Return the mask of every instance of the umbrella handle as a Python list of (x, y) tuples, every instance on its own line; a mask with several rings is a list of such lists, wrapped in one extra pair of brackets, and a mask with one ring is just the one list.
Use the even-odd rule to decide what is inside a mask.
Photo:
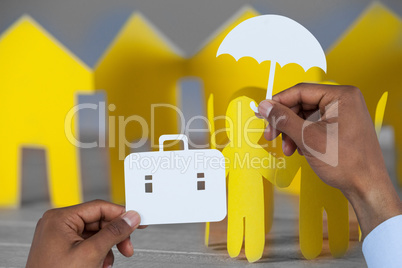
[[(271, 61), (270, 70), (268, 80), (268, 84), (267, 88), (266, 99), (272, 99), (273, 90), (273, 86), (275, 73), (276, 63), (275, 61)], [(250, 108), (256, 113), (258, 113), (258, 108), (255, 103), (254, 101), (250, 102)]]
[(267, 88), (266, 99), (272, 99), (273, 90), (273, 86), (275, 74), (276, 63), (275, 61), (271, 61), (270, 70), (268, 80), (268, 84)]
[(258, 108), (255, 102), (253, 101), (251, 101), (250, 104), (250, 108), (256, 113), (258, 113)]

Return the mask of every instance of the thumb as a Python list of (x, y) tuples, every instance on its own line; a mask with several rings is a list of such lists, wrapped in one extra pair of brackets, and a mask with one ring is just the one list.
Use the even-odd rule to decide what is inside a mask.
[(141, 220), (139, 214), (134, 211), (129, 211), (116, 218), (106, 225), (98, 232), (89, 238), (82, 242), (82, 247), (89, 247), (87, 252), (91, 251), (95, 251), (97, 258), (104, 258), (112, 247), (126, 239), (139, 225)]
[(295, 142), (298, 147), (302, 146), (302, 132), (304, 120), (289, 108), (275, 101), (271, 100), (265, 100), (260, 103), (258, 108), (259, 114), (265, 118), (273, 128), (280, 131), (284, 133), (288, 136)]

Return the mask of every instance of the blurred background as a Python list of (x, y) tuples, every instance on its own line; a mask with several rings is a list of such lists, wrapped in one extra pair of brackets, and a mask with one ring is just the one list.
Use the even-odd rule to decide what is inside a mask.
[(211, 35), (240, 9), (246, 5), (253, 7), (262, 14), (280, 14), (294, 19), (311, 31), (321, 44), (324, 50), (328, 49), (356, 18), (373, 2), (381, 3), (398, 14), (402, 16), (402, 2), (397, 0), (385, 0), (381, 1), (359, 0), (350, 1), (344, 0), (321, 1), (317, 0), (306, 0), (302, 1), (292, 0), (271, 1), (267, 0), (242, 1), (238, 0), (209, 0), (197, 1), (175, 0), (149, 0), (145, 1), (125, 0), (108, 1), (104, 0), (89, 0), (81, 1), (77, 0), (63, 1), (39, 0), (32, 1), (24, 0), (17, 1), (3, 0), (0, 3), (0, 32), (4, 31), (23, 14), (29, 14), (70, 50), (91, 67), (95, 65), (126, 21), (133, 12), (139, 11), (147, 18), (183, 51), (186, 56), (191, 56), (196, 53)]

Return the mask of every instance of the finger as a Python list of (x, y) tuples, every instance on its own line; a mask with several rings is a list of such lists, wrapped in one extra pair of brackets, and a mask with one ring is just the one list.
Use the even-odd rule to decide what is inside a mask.
[(103, 263), (103, 267), (106, 268), (112, 267), (114, 262), (114, 255), (112, 249), (110, 249), (105, 258)]
[(273, 125), (268, 124), (268, 125), (264, 131), (264, 135), (265, 139), (268, 139), (266, 140), (271, 141), (275, 139), (281, 132), (276, 129), (271, 126)]
[(299, 154), (299, 155), (303, 156), (304, 154), (300, 148), (297, 148), (297, 150)]
[[(270, 125), (269, 123), (264, 132), (264, 137), (269, 141), (271, 141), (278, 137), (281, 132), (273, 127), (271, 124)], [(291, 109), (294, 113), (299, 115), (299, 117), (301, 117), (300, 113), (301, 113), (299, 107), (292, 107)], [(259, 115), (263, 118), (265, 118), (260, 115), (258, 112), (258, 116)]]
[(85, 203), (74, 206), (63, 208), (66, 212), (67, 215), (73, 215), (76, 217), (70, 217), (73, 221), (70, 220), (71, 223), (75, 225), (77, 233), (80, 234), (83, 232), (86, 225), (89, 225), (89, 230), (96, 231), (100, 227), (96, 228), (96, 225), (102, 227), (102, 222), (104, 221), (108, 222), (125, 212), (125, 207), (101, 200), (95, 200)]
[(96, 222), (100, 220), (106, 221), (110, 221), (125, 212), (125, 207), (102, 200), (95, 200), (72, 207), (70, 207), (75, 209), (75, 211), (83, 220), (86, 223)]
[(338, 90), (338, 87), (333, 85), (312, 84), (306, 83), (302, 83), (296, 85), (281, 92), (272, 97), (273, 100), (279, 102), (287, 107), (302, 106), (303, 110), (312, 110), (324, 105), (324, 106), (334, 99), (329, 98), (325, 96), (332, 97), (328, 95), (328, 87), (334, 92)]
[[(96, 232), (103, 228), (108, 224), (111, 222), (109, 221), (102, 221), (98, 222), (93, 222), (85, 225), (85, 231), (92, 232)], [(148, 225), (141, 225), (136, 229), (144, 229), (148, 227)]]
[(131, 257), (133, 255), (134, 251), (134, 249), (132, 243), (129, 236), (126, 239), (116, 245), (118, 250), (120, 251), (120, 253), (126, 257)]
[(86, 239), (92, 236), (98, 232), (96, 231), (89, 231), (85, 230), (81, 235), (82, 238), (85, 239)]
[(304, 120), (301, 118), (289, 108), (275, 101), (271, 100), (265, 100), (260, 103), (259, 107), (259, 112), (269, 123), (274, 128), (285, 134), (291, 138), (298, 146), (302, 146), (302, 129)]
[(113, 220), (103, 228), (97, 233), (88, 239), (83, 241), (80, 246), (85, 248), (86, 246), (86, 251), (95, 251), (98, 257), (106, 256), (107, 252), (115, 245), (123, 241), (139, 226), (140, 222), (140, 217), (138, 213), (134, 211), (129, 211)]
[(85, 230), (88, 231), (98, 231), (111, 222), (106, 220), (105, 220), (102, 220), (98, 221), (85, 224)]
[(283, 133), (282, 134), (282, 149), (283, 153), (287, 156), (291, 156), (295, 151), (297, 148), (296, 144), (294, 142), (290, 137)]
[(265, 118), (259, 114), (260, 113), (255, 113), (255, 116), (260, 119), (261, 119)]
[(308, 119), (310, 121), (314, 121), (314, 122), (319, 120), (321, 118), (321, 114), (317, 111), (319, 110), (305, 110), (307, 111), (303, 111), (301, 116), (303, 117), (301, 118)]
[(85, 225), (85, 229), (86, 231), (90, 231), (95, 232), (100, 230), (104, 226), (110, 222), (107, 222), (102, 220), (100, 221), (99, 221), (88, 223)]

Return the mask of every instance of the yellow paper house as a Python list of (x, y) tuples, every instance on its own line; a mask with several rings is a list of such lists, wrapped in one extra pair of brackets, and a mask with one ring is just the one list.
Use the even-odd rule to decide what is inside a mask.
[(19, 205), (20, 200), (21, 154), (23, 147), (37, 147), (46, 151), (50, 196), (52, 205), (57, 207), (76, 204), (82, 201), (81, 194), (79, 160), (79, 152), (74, 143), (78, 135), (76, 129), (77, 117), (73, 119), (65, 129), (65, 120), (70, 111), (74, 111), (74, 107), (77, 103), (77, 93), (92, 93), (93, 83), (91, 70), (30, 17), (24, 15), (0, 36), (0, 97), (3, 102), (0, 108), (1, 122), (0, 140), (1, 144), (0, 159), (2, 166), (0, 170), (0, 206), (14, 207)]
[(184, 59), (180, 56), (180, 52), (148, 21), (140, 13), (135, 13), (127, 21), (95, 69), (95, 82), (96, 88), (105, 90), (107, 94), (107, 99), (109, 106), (109, 143), (111, 178), (111, 193), (113, 202), (124, 203), (125, 198), (124, 191), (124, 170), (123, 159), (129, 154), (131, 149), (135, 150), (149, 140), (153, 149), (157, 148), (159, 136), (163, 134), (178, 133), (185, 130), (178, 129), (177, 120), (178, 114), (174, 107), (177, 102), (177, 82), (183, 75), (183, 65)]
[(402, 20), (390, 10), (379, 3), (375, 3), (370, 6), (350, 28), (333, 46), (327, 54), (328, 68), (328, 79), (336, 81), (341, 84), (350, 84), (359, 87), (363, 94), (369, 110), (373, 119), (376, 105), (384, 91), (389, 91), (389, 98), (387, 108), (384, 118), (384, 124), (393, 126), (395, 132), (396, 154), (400, 157), (397, 161), (399, 183), (402, 187), (402, 138), (402, 125), (400, 122), (400, 116), (402, 112), (402, 79), (401, 75), (402, 71)]

